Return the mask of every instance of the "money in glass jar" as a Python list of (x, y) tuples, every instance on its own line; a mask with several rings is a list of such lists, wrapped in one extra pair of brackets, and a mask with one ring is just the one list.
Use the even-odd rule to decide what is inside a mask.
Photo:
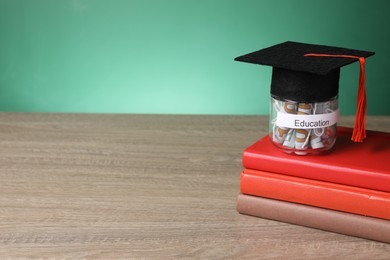
[(336, 125), (339, 115), (337, 97), (331, 99), (323, 102), (315, 102), (311, 103), (305, 102), (297, 102), (289, 100), (282, 100), (272, 97), (271, 102), (270, 137), (275, 145), (282, 150), (288, 153), (294, 153), (300, 155), (305, 155), (311, 153), (318, 153), (331, 148), (335, 142), (336, 138)]

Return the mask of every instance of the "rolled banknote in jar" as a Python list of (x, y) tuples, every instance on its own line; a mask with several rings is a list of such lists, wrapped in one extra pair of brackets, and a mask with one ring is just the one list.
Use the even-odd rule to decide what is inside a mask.
[[(316, 149), (320, 149), (333, 144), (336, 138), (336, 124), (332, 124), (334, 125), (327, 126), (323, 128), (313, 128), (312, 133), (310, 140), (311, 148)], [(334, 113), (334, 111), (337, 111), (337, 100), (328, 100), (330, 101), (320, 102), (314, 103), (313, 114), (325, 114)]]
[[(295, 146), (296, 150), (305, 150), (309, 148), (309, 144), (311, 129), (296, 129), (295, 142)], [(310, 115), (312, 112), (312, 104), (308, 103), (299, 103), (297, 111), (297, 115)], [(300, 155), (304, 155), (308, 153), (304, 151), (296, 151), (295, 153)]]
[(275, 120), (276, 120), (276, 115), (277, 113), (281, 113), (296, 114), (297, 112), (297, 102), (287, 101), (282, 101), (274, 99), (275, 100), (272, 100), (273, 111), (271, 111), (275, 116), (275, 117), (271, 118), (271, 122), (270, 126), (272, 134), (272, 139), (275, 143), (282, 144), (283, 144), (287, 136), (290, 129), (290, 128), (287, 127), (277, 126)]

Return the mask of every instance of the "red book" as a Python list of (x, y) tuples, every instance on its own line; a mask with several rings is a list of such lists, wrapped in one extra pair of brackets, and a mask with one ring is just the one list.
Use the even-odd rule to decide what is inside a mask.
[(352, 132), (352, 128), (338, 127), (338, 132), (336, 144), (331, 151), (320, 155), (308, 155), (302, 156), (287, 154), (281, 151), (274, 146), (267, 135), (249, 147), (244, 151), (242, 160), (244, 168), (265, 171), (324, 181), (365, 188), (390, 192), (390, 133), (374, 131), (367, 131), (367, 138), (361, 143), (355, 143), (350, 140)]
[(390, 193), (381, 191), (372, 190), (356, 187), (296, 177), (260, 171), (246, 169), (241, 173), (240, 190), (243, 194), (258, 196), (319, 207), (367, 216), (380, 218), (390, 220)]
[(382, 219), (369, 217), (321, 208), (271, 199), (241, 194), (239, 194), (237, 200), (237, 210), (239, 213), (268, 219), (304, 226), (334, 232), (373, 240), (390, 243), (390, 221)]

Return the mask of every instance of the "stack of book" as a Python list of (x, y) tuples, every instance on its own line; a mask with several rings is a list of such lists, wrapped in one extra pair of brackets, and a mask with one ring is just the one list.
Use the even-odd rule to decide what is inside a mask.
[(339, 233), (383, 242), (390, 243), (390, 133), (367, 131), (367, 138), (361, 143), (354, 143), (350, 141), (352, 128), (338, 127), (336, 144), (331, 151), (320, 155), (311, 155), (301, 156), (287, 154), (277, 149), (267, 135), (246, 149), (243, 154), (243, 164), (244, 168), (240, 178), (240, 193), (237, 199), (237, 209), (240, 213)]

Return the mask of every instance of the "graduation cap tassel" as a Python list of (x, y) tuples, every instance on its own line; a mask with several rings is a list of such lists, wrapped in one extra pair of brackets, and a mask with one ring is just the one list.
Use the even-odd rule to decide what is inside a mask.
[(365, 58), (359, 57), (360, 66), (359, 87), (358, 91), (357, 102), (357, 107), (355, 123), (352, 137), (352, 141), (357, 142), (362, 142), (366, 137), (366, 105), (365, 74)]
[(358, 59), (360, 64), (359, 86), (358, 90), (357, 103), (357, 108), (354, 127), (351, 140), (355, 142), (362, 142), (366, 137), (366, 96), (365, 83), (366, 79), (365, 74), (365, 58), (356, 56), (348, 55), (328, 54), (324, 54), (310, 53), (303, 56), (314, 57), (328, 57), (345, 58)]

